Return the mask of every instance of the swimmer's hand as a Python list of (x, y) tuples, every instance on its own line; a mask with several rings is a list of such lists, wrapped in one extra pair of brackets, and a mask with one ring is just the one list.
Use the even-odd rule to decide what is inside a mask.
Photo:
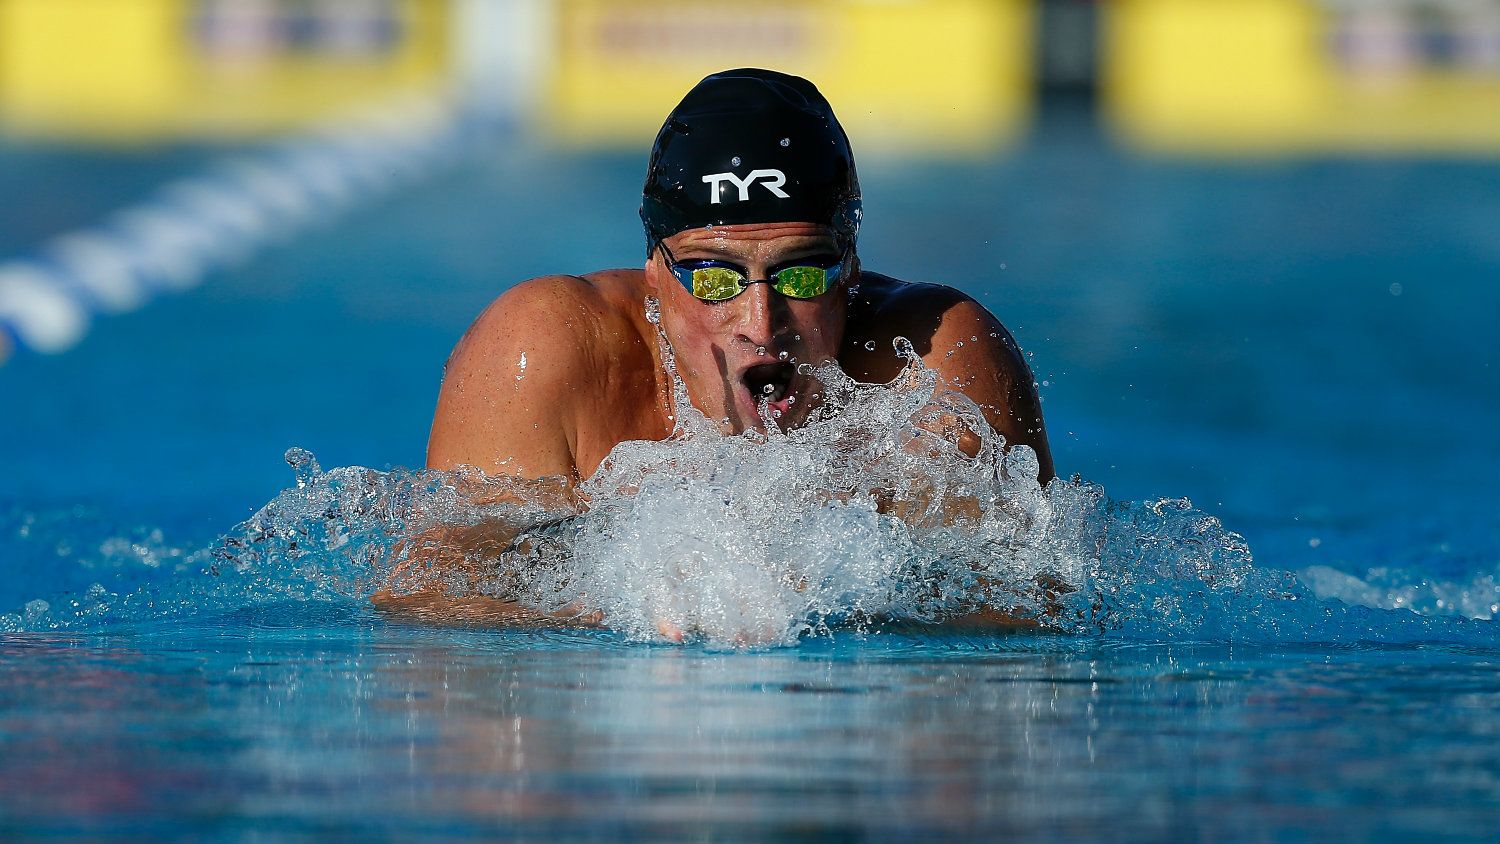
[(673, 622), (666, 619), (658, 619), (654, 625), (663, 638), (675, 644), (682, 644), (685, 640), (685, 635), (682, 629)]
[[(780, 640), (781, 631), (768, 626), (762, 626), (757, 628), (740, 630), (727, 637), (727, 642), (735, 647), (754, 647), (768, 644)], [(676, 622), (659, 618), (655, 623), (656, 630), (666, 641), (676, 644), (684, 644), (688, 634)]]

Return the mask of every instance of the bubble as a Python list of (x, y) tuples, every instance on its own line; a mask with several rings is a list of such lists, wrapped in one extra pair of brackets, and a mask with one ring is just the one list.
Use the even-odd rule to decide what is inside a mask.
[(778, 353), (778, 358), (783, 361), (787, 360), (789, 356), (789, 352), (783, 350)]
[(783, 137), (779, 142), (780, 147), (789, 147), (791, 142), (789, 137)]
[(811, 364), (805, 363), (801, 363), (796, 366), (796, 373), (806, 376), (814, 374), (814, 368)]
[(788, 395), (785, 401), (788, 406), (794, 405), (796, 402), (796, 395)]
[(731, 166), (737, 167), (741, 165), (741, 159), (738, 155), (731, 158)]
[(769, 383), (762, 386), (761, 392), (766, 395), (770, 395), (774, 393), (776, 389), (774, 385)]
[(876, 347), (876, 343), (872, 340), (868, 340), (863, 344), (865, 349), (868, 351), (874, 351)]
[(766, 356), (767, 352), (764, 346), (756, 346), (756, 354), (759, 356)]

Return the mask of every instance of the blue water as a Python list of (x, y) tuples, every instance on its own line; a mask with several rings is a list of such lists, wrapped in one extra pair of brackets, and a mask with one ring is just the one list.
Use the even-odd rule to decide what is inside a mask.
[[(392, 838), (870, 840), (1016, 837), (1067, 840), (1494, 840), (1500, 833), (1500, 647), (1487, 604), (1500, 600), (1500, 284), (1500, 165), (1402, 159), (1185, 162), (1128, 155), (1088, 132), (1055, 126), (1012, 154), (976, 162), (865, 161), (865, 265), (903, 278), (948, 282), (982, 299), (1032, 353), (1059, 471), (1098, 484), (1117, 502), (1185, 497), (1245, 538), (1259, 568), (1301, 575), (1302, 589), (1379, 608), (1338, 610), (1327, 635), (1238, 636), (1266, 618), (1299, 622), (1301, 610), (1214, 597), (1220, 624), (1176, 637), (1169, 626), (1091, 636), (841, 632), (794, 647), (744, 653), (635, 644), (615, 634), (459, 630), (392, 623), (353, 600), (298, 601), (257, 592), (251, 606), (182, 618), (170, 598), (198, 595), (205, 550), (293, 482), (282, 452), (305, 446), (326, 466), (419, 466), (444, 356), (469, 319), (500, 290), (526, 276), (639, 263), (642, 246), (633, 216), (642, 163), (637, 156), (567, 156), (511, 144), (138, 313), (101, 320), (79, 348), (55, 358), (22, 355), (0, 369), (0, 614), (42, 598), (58, 611), (99, 582), (113, 593), (165, 595), (167, 607), (134, 625), (0, 635), (0, 838), (72, 833), (239, 840), (345, 834)], [(199, 151), (115, 161), (97, 202), (129, 201), (141, 174), (198, 167)], [(4, 212), (16, 252), (52, 233), (15, 208)]]

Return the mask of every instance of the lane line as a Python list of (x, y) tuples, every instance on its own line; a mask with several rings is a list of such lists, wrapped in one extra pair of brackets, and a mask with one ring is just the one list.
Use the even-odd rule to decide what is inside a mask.
[(0, 263), (0, 364), (19, 351), (58, 355), (82, 342), (96, 317), (135, 311), (159, 295), (192, 289), (215, 271), (241, 265), (265, 246), (288, 240), (326, 224), (343, 212), (419, 182), (443, 165), (456, 163), (496, 121), (475, 118), (440, 96), (413, 95), (387, 101), (312, 128), (257, 153), (228, 156), (209, 165), (202, 173), (168, 182), (143, 202), (115, 211), (98, 224), (52, 237), (30, 255)]

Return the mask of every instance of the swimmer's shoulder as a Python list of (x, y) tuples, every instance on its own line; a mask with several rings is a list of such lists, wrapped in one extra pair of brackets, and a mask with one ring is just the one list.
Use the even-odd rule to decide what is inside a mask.
[(851, 319), (904, 323), (903, 327), (914, 329), (928, 327), (920, 324), (929, 321), (931, 326), (953, 307), (984, 310), (976, 300), (956, 288), (932, 282), (912, 282), (869, 271), (861, 271), (856, 291), (851, 296)]
[(622, 305), (621, 288), (629, 285), (628, 270), (608, 270), (584, 275), (551, 275), (532, 278), (513, 285), (493, 300), (475, 320), (454, 351), (454, 357), (482, 355), (514, 350), (539, 349), (555, 355), (560, 362), (595, 357), (601, 348), (622, 331), (635, 331), (636, 327)]
[[(1004, 382), (1030, 383), (1031, 377), (1023, 355), (1011, 333), (992, 312), (968, 294), (947, 285), (927, 282), (908, 282), (878, 273), (862, 272), (857, 289), (852, 295), (841, 360), (850, 373), (865, 380), (889, 381), (901, 368), (903, 361), (892, 352), (895, 337), (906, 337), (926, 363), (941, 372), (966, 358), (977, 357), (987, 361)], [(967, 348), (958, 358), (948, 353)]]
[(553, 275), (529, 279), (507, 289), (478, 316), (448, 358), (429, 442), (428, 465), (443, 468), (462, 465), (534, 477), (575, 474), (594, 458), (590, 418), (598, 416), (595, 397), (604, 394), (607, 386), (620, 380), (619, 333), (633, 331), (611, 293), (590, 276)]
[(991, 424), (1012, 444), (1030, 445), (1038, 455), (1040, 479), (1050, 480), (1054, 471), (1034, 379), (1021, 348), (1007, 328), (983, 304), (961, 291), (943, 284), (906, 282), (876, 273), (862, 273), (856, 290), (852, 294), (840, 360), (848, 374), (862, 381), (889, 382), (906, 362), (892, 350), (896, 336), (908, 339), (923, 362), (948, 383), (973, 399), (985, 412)]

